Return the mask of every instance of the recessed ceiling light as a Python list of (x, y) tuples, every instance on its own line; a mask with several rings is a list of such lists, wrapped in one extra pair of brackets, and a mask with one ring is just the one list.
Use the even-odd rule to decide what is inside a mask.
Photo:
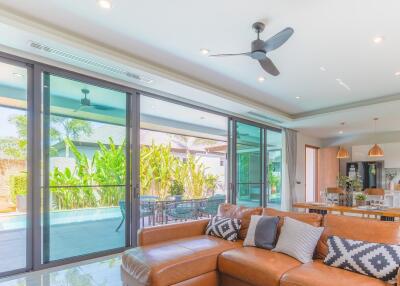
[(321, 71), (325, 72), (326, 70), (326, 68), (322, 66), (320, 68)]
[(208, 55), (209, 54), (209, 50), (204, 48), (202, 48), (201, 50), (200, 48), (200, 53), (204, 55)]
[(382, 41), (383, 43), (384, 38), (381, 36), (377, 36), (373, 38), (373, 42), (377, 44), (381, 43)]
[(294, 97), (297, 99), (298, 99), (302, 98), (299, 96)]
[(397, 73), (396, 71), (394, 75), (396, 76), (400, 76), (400, 71), (397, 71)]
[(264, 82), (265, 80), (265, 78), (263, 76), (259, 76), (257, 80), (260, 82)]
[(343, 134), (343, 131), (341, 130), (337, 133), (342, 134)]
[(15, 72), (12, 74), (16, 77), (19, 77), (20, 78), (24, 76), (24, 75), (20, 73)]
[(112, 6), (112, 4), (110, 0), (97, 0), (97, 3), (101, 8), (106, 9), (110, 9)]

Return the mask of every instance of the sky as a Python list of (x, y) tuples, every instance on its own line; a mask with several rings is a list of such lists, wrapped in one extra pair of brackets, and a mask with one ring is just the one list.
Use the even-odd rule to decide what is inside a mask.
[(14, 115), (19, 115), (26, 114), (26, 111), (22, 111), (22, 110), (0, 107), (0, 120), (1, 124), (0, 131), (0, 137), (17, 137), (17, 131), (15, 125), (9, 122), (9, 118)]

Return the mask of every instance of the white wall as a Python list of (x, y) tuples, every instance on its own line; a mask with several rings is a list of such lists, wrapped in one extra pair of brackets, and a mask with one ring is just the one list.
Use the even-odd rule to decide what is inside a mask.
[(308, 136), (298, 132), (297, 137), (297, 154), (296, 181), (298, 182), (296, 185), (296, 190), (297, 200), (301, 202), (305, 202), (305, 178), (306, 174), (305, 169), (305, 145), (309, 145), (317, 147), (322, 147), (322, 140), (318, 138)]

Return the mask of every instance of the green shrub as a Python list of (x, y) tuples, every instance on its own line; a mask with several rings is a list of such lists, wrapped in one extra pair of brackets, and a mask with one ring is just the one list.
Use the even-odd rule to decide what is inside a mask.
[(11, 198), (12, 202), (16, 203), (16, 199), (17, 195), (26, 195), (27, 193), (27, 174), (26, 172), (22, 172), (19, 174), (10, 176), (10, 186)]

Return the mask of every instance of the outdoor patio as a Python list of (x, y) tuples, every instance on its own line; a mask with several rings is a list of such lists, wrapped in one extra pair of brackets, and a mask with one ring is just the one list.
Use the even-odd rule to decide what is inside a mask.
[[(49, 256), (50, 260), (55, 260), (122, 247), (125, 247), (125, 222), (124, 218), (125, 205), (121, 204), (120, 208), (112, 208), (112, 215), (109, 208), (106, 213), (88, 217), (87, 220), (82, 219), (82, 214), (78, 213), (72, 216), (71, 211), (59, 212), (52, 213), (53, 217), (49, 237)], [(141, 216), (140, 223), (141, 227), (146, 227), (156, 225), (192, 220), (207, 217), (211, 215), (215, 215), (219, 204), (225, 201), (225, 195), (220, 197), (204, 199), (175, 201), (157, 201), (148, 197), (143, 198), (141, 202)], [(8, 222), (8, 229), (0, 230), (0, 256), (9, 258), (7, 259), (0, 259), (0, 269), (7, 271), (12, 269), (23, 268), (25, 264), (26, 241), (26, 230), (20, 226), (12, 229), (12, 223)], [(9, 217), (3, 215), (0, 219), (0, 226), (5, 225), (4, 223)], [(90, 209), (74, 211), (81, 212), (90, 213)], [(99, 210), (93, 209), (92, 213), (99, 212)], [(68, 216), (71, 216), (67, 221), (63, 220)], [(73, 222), (73, 220), (81, 220), (77, 222)], [(120, 228), (117, 227), (123, 222)]]

